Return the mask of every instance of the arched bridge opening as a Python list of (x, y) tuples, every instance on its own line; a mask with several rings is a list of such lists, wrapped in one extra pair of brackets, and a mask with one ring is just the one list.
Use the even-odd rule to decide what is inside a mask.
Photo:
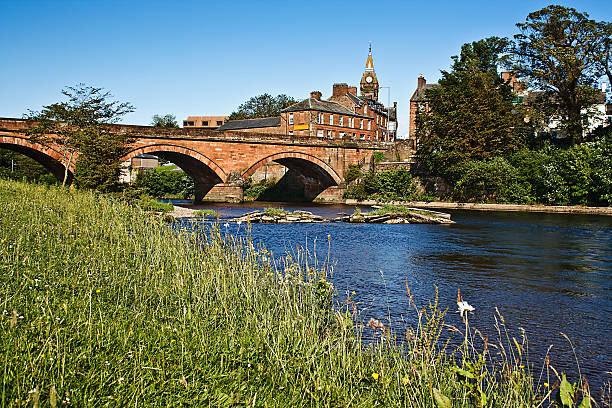
[[(317, 157), (308, 154), (296, 152), (289, 152), (270, 155), (260, 160), (243, 173), (243, 180), (253, 177), (257, 181), (262, 180), (262, 173), (264, 178), (278, 180), (274, 186), (270, 186), (256, 199), (266, 201), (311, 201), (328, 188), (342, 184), (342, 179), (330, 165)], [(280, 164), (282, 171), (272, 171), (269, 178), (267, 173), (273, 163)]]
[(183, 147), (171, 145), (154, 145), (136, 149), (123, 158), (124, 162), (130, 160), (137, 156), (144, 154), (148, 154), (156, 156), (174, 164), (181, 168), (194, 182), (194, 202), (200, 202), (207, 193), (216, 185), (223, 182), (228, 177), (221, 168), (209, 158), (193, 150)]
[(38, 144), (30, 143), (26, 138), (14, 137), (0, 136), (0, 148), (10, 150), (29, 157), (44, 166), (50, 173), (54, 175), (59, 183), (63, 182), (65, 176), (67, 176), (67, 184), (72, 183), (74, 176), (71, 168), (66, 174), (65, 167), (62, 163), (63, 158), (61, 154), (53, 149)]

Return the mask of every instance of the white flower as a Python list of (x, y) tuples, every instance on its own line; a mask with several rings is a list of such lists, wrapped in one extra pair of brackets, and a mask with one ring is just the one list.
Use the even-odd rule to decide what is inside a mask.
[(240, 226), (242, 222), (243, 221), (237, 221), (237, 225)]
[(461, 299), (460, 290), (458, 290), (457, 304), (458, 306), (458, 312), (463, 319), (464, 315), (464, 311), (465, 312), (467, 316), (467, 312), (474, 311), (475, 309), (474, 307), (470, 305), (467, 301), (464, 301)]
[(224, 225), (226, 229), (229, 227), (229, 223), (226, 222)]

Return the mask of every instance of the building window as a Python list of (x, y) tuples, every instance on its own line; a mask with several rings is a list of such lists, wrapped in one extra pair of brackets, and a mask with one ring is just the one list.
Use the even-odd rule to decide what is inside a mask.
[(339, 135), (340, 138), (344, 138), (345, 136), (345, 132), (340, 132)]
[(371, 130), (371, 121), (369, 120), (368, 119), (367, 126), (368, 124), (367, 129), (370, 130)]
[(223, 121), (216, 121), (217, 126), (219, 126), (223, 125)]
[(289, 135), (293, 135), (293, 131), (289, 131)]
[(365, 134), (360, 134), (360, 139), (363, 140), (365, 139)]
[(202, 121), (202, 126), (208, 126), (208, 121)]
[(362, 129), (364, 129), (363, 120), (364, 119), (360, 119), (360, 129), (364, 130)]
[(343, 116), (340, 116), (339, 119), (339, 125), (342, 126), (343, 126)]
[(318, 123), (320, 124), (324, 124), (324, 115), (323, 113), (319, 113)]
[(364, 107), (364, 114), (367, 115), (367, 103)]
[(288, 122), (289, 124), (293, 124), (294, 123), (293, 120), (293, 113), (289, 113), (289, 117)]
[(333, 125), (334, 123), (333, 124), (334, 120), (334, 115), (332, 114), (330, 114), (330, 120), (329, 118), (330, 123), (328, 124)]
[(327, 130), (327, 137), (330, 138), (332, 137), (332, 134), (331, 130)]
[(183, 126), (192, 126), (196, 125), (194, 123), (194, 121), (183, 121)]
[(318, 130), (317, 133), (317, 137), (323, 137), (323, 130)]

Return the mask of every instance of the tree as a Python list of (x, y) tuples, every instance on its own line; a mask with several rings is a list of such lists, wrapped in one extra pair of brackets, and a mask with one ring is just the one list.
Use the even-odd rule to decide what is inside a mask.
[(151, 126), (165, 128), (178, 128), (179, 126), (175, 115), (167, 114), (162, 116), (155, 114), (152, 119)]
[(120, 158), (127, 153), (127, 146), (132, 141), (129, 134), (112, 131), (109, 125), (117, 122), (124, 115), (134, 111), (132, 104), (108, 100), (113, 97), (102, 89), (79, 84), (61, 91), (68, 100), (43, 107), (42, 111), (38, 112), (31, 111), (25, 116), (35, 122), (27, 131), (30, 141), (48, 146), (60, 146), (63, 154), (62, 163), (65, 168), (63, 184), (67, 184), (68, 170), (77, 155), (77, 167), (80, 171), (80, 186), (91, 188), (108, 189), (117, 183), (120, 171)]
[(574, 144), (582, 141), (584, 128), (591, 113), (589, 108), (596, 102), (597, 91), (594, 87), (601, 76), (610, 72), (610, 41), (612, 30), (609, 23), (597, 22), (588, 18), (588, 14), (578, 12), (574, 9), (556, 5), (552, 5), (528, 15), (525, 22), (516, 24), (520, 31), (516, 36), (512, 47), (513, 61), (513, 70), (520, 76), (528, 79), (531, 87), (536, 90), (543, 91), (543, 97), (536, 101), (540, 109), (548, 113), (548, 117), (560, 117), (562, 127)]
[(283, 109), (297, 102), (295, 99), (284, 94), (274, 97), (266, 93), (265, 94), (253, 97), (240, 105), (236, 111), (232, 112), (227, 121), (279, 116), (282, 109)]
[(442, 71), (442, 77), (438, 86), (426, 90), (428, 102), (427, 108), (417, 113), (417, 136), (420, 142), (417, 154), (421, 160), (435, 173), (448, 176), (465, 160), (481, 160), (511, 152), (519, 147), (525, 126), (520, 108), (512, 103), (514, 96), (510, 87), (497, 72), (497, 67), (502, 59), (508, 43), (506, 39), (491, 37), (486, 39), (463, 45), (460, 56), (452, 56), (453, 62), (451, 71)]

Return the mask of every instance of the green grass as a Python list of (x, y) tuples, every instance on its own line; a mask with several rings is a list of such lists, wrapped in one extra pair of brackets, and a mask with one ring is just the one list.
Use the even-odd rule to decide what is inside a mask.
[(270, 216), (283, 216), (290, 213), (282, 208), (272, 208), (268, 207), (263, 209), (264, 214)]
[(197, 217), (217, 217), (217, 212), (211, 209), (204, 209), (200, 210), (196, 210), (194, 213), (194, 216)]
[[(536, 387), (525, 366), (525, 343), (503, 342), (503, 357), (498, 357), (503, 339), (482, 348), (476, 345), (471, 332), (461, 349), (444, 351), (444, 313), (422, 301), (414, 310), (419, 322), (406, 333), (402, 346), (392, 332), (386, 331), (369, 347), (359, 337), (363, 327), (357, 324), (355, 303), (352, 297), (342, 310), (334, 311), (325, 268), (309, 269), (288, 258), (277, 268), (269, 263), (270, 254), (249, 242), (225, 236), (216, 228), (208, 230), (205, 244), (196, 234), (171, 230), (153, 214), (95, 194), (0, 180), (0, 355), (0, 399), (3, 406), (63, 406), (69, 401), (72, 406), (134, 406), (383, 407), (434, 407), (434, 394), (444, 406), (473, 406), (485, 394), (488, 406), (517, 407), (537, 405), (547, 391)], [(477, 380), (468, 379), (464, 374), (475, 375)], [(490, 367), (475, 364), (482, 360)]]
[(433, 216), (432, 212), (422, 211), (416, 210), (408, 207), (386, 204), (379, 208), (375, 209), (367, 214), (376, 215), (395, 214), (399, 213), (400, 214), (408, 214), (415, 213), (429, 216)]

